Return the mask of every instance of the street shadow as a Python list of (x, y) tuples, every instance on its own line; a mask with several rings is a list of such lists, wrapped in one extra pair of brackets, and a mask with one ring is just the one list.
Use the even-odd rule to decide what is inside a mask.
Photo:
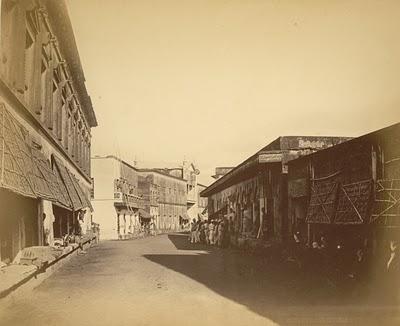
[(171, 233), (169, 234), (168, 235), (168, 239), (172, 242), (176, 249), (181, 250), (189, 250), (193, 251), (194, 250), (198, 250), (211, 251), (212, 249), (213, 248), (204, 244), (194, 244), (190, 243), (189, 238), (189, 233)]
[[(151, 261), (188, 277), (203, 284), (213, 291), (229, 299), (246, 306), (255, 313), (272, 320), (282, 325), (291, 324), (296, 324), (299, 320), (288, 318), (288, 309), (294, 312), (294, 316), (300, 314), (307, 318), (316, 318), (319, 312), (321, 318), (331, 318), (335, 324), (350, 320), (364, 324), (375, 324), (382, 314), (382, 309), (378, 308), (369, 312), (372, 317), (365, 323), (365, 311), (370, 310), (368, 304), (355, 301), (337, 292), (319, 280), (318, 276), (302, 275), (298, 270), (290, 268), (282, 264), (271, 264), (262, 257), (251, 255), (228, 249), (213, 248), (204, 253), (164, 255), (154, 254), (148, 254), (143, 256)], [(187, 235), (177, 234), (170, 234), (168, 237), (178, 250), (202, 250), (203, 245), (190, 244), (187, 239)], [(398, 310), (385, 310), (385, 314), (392, 314), (394, 318), (398, 318)], [(376, 314), (374, 319), (374, 310)]]

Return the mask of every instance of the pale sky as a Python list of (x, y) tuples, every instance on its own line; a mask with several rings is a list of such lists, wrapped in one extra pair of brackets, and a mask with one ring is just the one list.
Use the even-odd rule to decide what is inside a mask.
[(235, 166), (280, 135), (328, 135), (357, 136), (400, 121), (400, 1), (302, 0), (183, 1), (87, 0), (67, 0), (87, 83), (99, 124), (93, 131), (92, 155), (116, 154), (129, 161), (181, 162), (184, 158), (195, 161), (201, 172), (200, 181), (209, 185), (215, 166)]

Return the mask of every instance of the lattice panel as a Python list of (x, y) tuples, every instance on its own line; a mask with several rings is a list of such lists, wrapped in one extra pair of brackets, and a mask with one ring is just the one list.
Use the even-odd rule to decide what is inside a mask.
[(50, 189), (57, 202), (66, 208), (71, 208), (72, 204), (68, 196), (67, 191), (62, 181), (56, 172), (51, 169), (50, 163), (43, 154), (39, 150), (33, 149), (34, 159), (39, 168), (42, 173), (46, 178), (50, 187)]
[(36, 198), (36, 195), (24, 168), (25, 166), (20, 152), (17, 147), (16, 138), (13, 132), (11, 117), (3, 104), (0, 108), (0, 157), (1, 161), (0, 168), (0, 183), (2, 187), (23, 195)]
[(314, 183), (311, 187), (311, 196), (309, 206), (308, 208), (306, 221), (309, 223), (330, 223), (333, 219), (335, 211), (335, 206), (337, 195), (338, 183), (334, 181), (327, 181), (314, 181)]
[(372, 217), (372, 221), (381, 225), (390, 226), (400, 226), (400, 179), (390, 179), (388, 180), (379, 180), (376, 182), (375, 197), (373, 212)]
[(23, 132), (23, 128), (10, 114), (10, 128), (14, 136), (15, 142), (14, 153), (18, 153), (17, 155), (20, 159), (20, 165), (23, 170), (29, 179), (31, 185), (35, 193), (38, 197), (50, 200), (55, 200), (54, 196), (50, 189), (50, 187), (43, 174), (42, 174), (34, 160), (31, 146), (26, 142), (27, 132)]
[(350, 184), (342, 185), (339, 188), (338, 202), (334, 222), (336, 224), (361, 224), (368, 220), (368, 213), (370, 206), (370, 201), (372, 194), (373, 185), (372, 180), (365, 180), (367, 181), (358, 182)]

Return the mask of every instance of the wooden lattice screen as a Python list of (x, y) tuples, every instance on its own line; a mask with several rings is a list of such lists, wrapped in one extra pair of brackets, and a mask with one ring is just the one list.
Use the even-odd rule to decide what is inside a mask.
[(50, 163), (41, 151), (33, 148), (33, 155), (34, 159), (42, 174), (46, 176), (50, 187), (50, 189), (54, 196), (58, 204), (65, 208), (72, 208), (72, 204), (68, 196), (67, 191), (60, 177), (51, 167)]
[(334, 222), (336, 224), (362, 224), (367, 220), (371, 201), (373, 183), (372, 180), (367, 180), (348, 184), (340, 185), (339, 189), (338, 200)]
[(28, 133), (9, 111), (5, 107), (3, 103), (0, 107), (0, 156), (1, 160), (0, 169), (0, 186), (25, 196), (36, 198), (38, 197), (53, 200), (55, 200), (46, 177), (41, 172), (33, 159), (32, 148), (28, 143)]
[(314, 183), (311, 187), (311, 196), (306, 219), (307, 223), (330, 223), (333, 219), (335, 212), (335, 207), (337, 195), (338, 186), (338, 182), (330, 180), (324, 180), (322, 181), (314, 181)]
[(386, 226), (400, 226), (400, 179), (385, 179), (376, 181), (375, 198), (373, 212), (371, 219), (371, 223), (372, 222)]

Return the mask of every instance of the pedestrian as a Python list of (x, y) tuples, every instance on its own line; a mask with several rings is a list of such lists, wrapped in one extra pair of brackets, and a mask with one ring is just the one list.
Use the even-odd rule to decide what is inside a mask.
[(203, 227), (204, 229), (204, 238), (205, 244), (209, 245), (210, 241), (209, 243), (209, 224), (207, 220), (204, 223)]
[(293, 235), (293, 237), (291, 255), (293, 260), (297, 265), (300, 270), (303, 266), (302, 245), (302, 239), (300, 231), (296, 231)]
[(195, 243), (200, 243), (200, 238), (201, 226), (202, 224), (200, 219), (199, 219), (196, 225), (195, 234)]
[(214, 245), (218, 245), (219, 231), (219, 223), (220, 223), (218, 219), (215, 223), (214, 232)]
[(213, 221), (212, 220), (209, 224), (209, 243), (210, 245), (214, 245), (215, 237), (215, 222)]
[(193, 243), (195, 242), (195, 237), (196, 237), (195, 235), (197, 227), (197, 223), (196, 219), (193, 219), (191, 228), (190, 233), (190, 242)]
[(218, 238), (218, 243), (217, 243), (219, 247), (222, 247), (223, 246), (224, 232), (224, 222), (221, 220), (218, 226), (218, 233), (217, 240)]
[(387, 300), (393, 305), (398, 304), (399, 300), (399, 283), (400, 268), (399, 253), (397, 241), (391, 240), (389, 246), (390, 253), (386, 265), (386, 286)]
[(351, 269), (349, 276), (353, 283), (352, 289), (352, 293), (354, 297), (360, 298), (362, 297), (362, 293), (364, 293), (365, 289), (368, 285), (366, 281), (367, 277), (367, 268), (365, 252), (361, 247), (356, 252)]

